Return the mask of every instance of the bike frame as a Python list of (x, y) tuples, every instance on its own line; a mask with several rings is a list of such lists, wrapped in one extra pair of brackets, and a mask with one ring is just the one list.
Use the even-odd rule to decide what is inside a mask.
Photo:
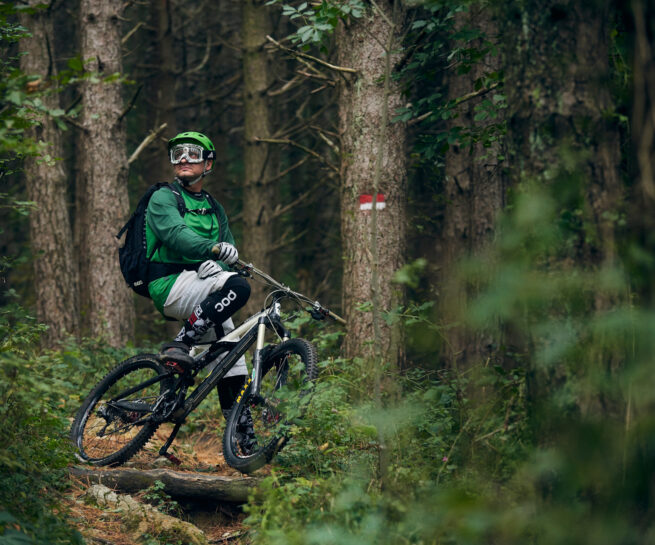
[[(181, 462), (167, 451), (187, 416), (196, 409), (209, 393), (255, 342), (252, 373), (239, 395), (243, 395), (248, 387), (252, 396), (258, 396), (260, 392), (262, 355), (265, 347), (265, 334), (267, 328), (275, 332), (283, 343), (291, 337), (281, 320), (280, 311), (281, 307), (280, 300), (286, 297), (292, 297), (298, 300), (312, 305), (311, 313), (314, 318), (321, 319), (325, 316), (329, 316), (341, 323), (346, 324), (343, 319), (327, 309), (323, 308), (318, 301), (313, 301), (285, 286), (251, 265), (238, 260), (243, 275), (250, 276), (254, 272), (276, 290), (271, 294), (272, 302), (262, 310), (246, 319), (243, 323), (194, 357), (195, 370), (191, 375), (183, 374), (175, 382), (172, 391), (177, 392), (171, 408), (161, 417), (156, 414), (166, 401), (165, 394), (160, 396), (148, 416), (141, 419), (144, 423), (149, 419), (160, 418), (162, 422), (174, 422), (175, 426), (166, 442), (159, 451), (159, 456), (164, 456), (176, 464)], [(194, 379), (198, 372), (209, 365), (220, 355), (227, 352), (205, 379), (200, 382), (187, 397), (186, 392), (194, 383)], [(120, 405), (120, 398), (127, 396), (170, 375), (161, 375), (128, 389), (116, 396), (112, 401)]]
[(175, 413), (175, 420), (186, 418), (204, 399), (214, 387), (246, 352), (255, 341), (256, 343), (253, 359), (253, 367), (249, 383), (252, 383), (251, 389), (252, 395), (258, 395), (261, 377), (261, 352), (264, 348), (266, 331), (267, 327), (280, 334), (282, 341), (290, 339), (290, 334), (284, 327), (280, 318), (280, 305), (278, 298), (274, 298), (273, 303), (265, 309), (247, 319), (239, 326), (206, 349), (194, 358), (195, 365), (199, 370), (207, 366), (219, 355), (224, 352), (226, 344), (234, 344), (234, 346), (221, 360), (206, 378), (199, 384), (185, 400), (180, 414)]
[[(175, 426), (166, 442), (159, 451), (159, 455), (166, 457), (176, 464), (181, 463), (175, 456), (167, 452), (187, 416), (196, 409), (218, 383), (255, 342), (252, 372), (244, 387), (242, 393), (250, 386), (251, 395), (258, 396), (260, 387), (262, 354), (265, 344), (266, 329), (272, 329), (284, 341), (290, 339), (290, 334), (281, 321), (279, 301), (285, 294), (273, 295), (273, 301), (269, 306), (245, 320), (242, 324), (220, 339), (211, 343), (209, 347), (193, 358), (196, 370), (192, 376), (182, 375), (176, 380), (173, 390), (177, 395), (170, 413), (163, 418), (161, 422), (174, 422)], [(227, 347), (231, 348), (212, 370), (208, 376), (200, 382), (190, 395), (186, 396), (187, 389), (193, 385), (193, 379), (200, 370), (208, 366), (220, 355), (224, 353)], [(120, 406), (120, 398), (131, 394), (146, 386), (162, 380), (166, 375), (161, 375), (133, 387), (117, 395), (114, 399)], [(164, 394), (158, 398), (149, 416), (143, 419), (144, 422), (153, 417), (165, 400)]]

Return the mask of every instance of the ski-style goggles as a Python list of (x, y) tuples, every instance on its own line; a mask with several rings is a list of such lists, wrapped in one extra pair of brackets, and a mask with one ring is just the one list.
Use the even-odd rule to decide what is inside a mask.
[(215, 154), (213, 150), (206, 150), (200, 146), (192, 144), (179, 144), (172, 147), (169, 152), (170, 156), (170, 162), (174, 165), (178, 165), (184, 158), (189, 163), (199, 163), (209, 159), (214, 159)]

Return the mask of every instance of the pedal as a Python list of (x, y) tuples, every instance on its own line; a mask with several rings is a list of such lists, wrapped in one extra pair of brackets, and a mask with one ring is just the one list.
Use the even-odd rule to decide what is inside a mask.
[(174, 455), (168, 452), (166, 452), (161, 455), (166, 458), (172, 463), (177, 466), (181, 465), (182, 461)]
[(168, 360), (164, 364), (165, 366), (169, 368), (174, 372), (179, 374), (182, 375), (186, 372), (186, 369), (181, 365), (177, 362)]

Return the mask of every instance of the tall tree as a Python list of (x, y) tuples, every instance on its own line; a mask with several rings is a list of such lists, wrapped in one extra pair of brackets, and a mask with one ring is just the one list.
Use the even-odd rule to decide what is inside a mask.
[[(34, 280), (37, 320), (49, 326), (42, 339), (46, 346), (52, 347), (62, 340), (66, 334), (77, 334), (79, 313), (77, 272), (73, 249), (73, 240), (68, 197), (68, 173), (61, 159), (64, 155), (62, 136), (51, 117), (43, 116), (32, 130), (30, 135), (44, 146), (41, 156), (27, 158), (24, 167), (24, 177), (29, 200), (37, 205), (30, 215), (30, 237), (33, 254)], [(31, 36), (22, 39), (20, 45), (22, 53), (20, 67), (26, 74), (40, 78), (30, 84), (36, 89), (47, 89), (42, 98), (43, 106), (50, 111), (59, 109), (59, 95), (52, 87), (56, 70), (54, 43), (54, 31), (51, 15), (52, 1), (45, 9), (37, 9), (31, 14), (23, 13), (20, 17), (22, 25), (30, 29)], [(31, 5), (44, 4), (34, 0)]]
[[(151, 129), (156, 129), (165, 123), (167, 125), (163, 134), (171, 137), (178, 133), (175, 112), (177, 83), (181, 69), (175, 52), (172, 5), (170, 0), (158, 0), (152, 3), (150, 13), (152, 30), (151, 53), (151, 64), (157, 69), (145, 80), (145, 90), (149, 108), (151, 114), (148, 120)], [(158, 139), (152, 149), (143, 159), (148, 177), (148, 184), (171, 179), (172, 172), (166, 158), (166, 145), (162, 140)]]
[(522, 22), (513, 28), (514, 44), (508, 44), (508, 69), (506, 75), (506, 88), (510, 107), (509, 132), (511, 151), (510, 164), (511, 184), (525, 180), (539, 180), (547, 185), (553, 177), (555, 165), (572, 174), (563, 190), (570, 197), (566, 204), (579, 209), (582, 221), (572, 218), (569, 226), (579, 234), (572, 258), (594, 265), (615, 261), (616, 253), (616, 213), (622, 209), (623, 190), (619, 174), (620, 153), (618, 116), (607, 115), (615, 111), (608, 83), (610, 79), (609, 53), (612, 15), (610, 1), (577, 2), (570, 0), (565, 2), (551, 1), (535, 7), (522, 5)]
[[(616, 240), (617, 221), (623, 209), (623, 189), (619, 174), (620, 157), (618, 116), (608, 115), (614, 111), (609, 85), (610, 77), (609, 54), (612, 14), (609, 0), (582, 2), (557, 0), (534, 5), (517, 2), (511, 27), (506, 29), (507, 55), (506, 88), (510, 107), (508, 131), (510, 183), (518, 186), (539, 187), (555, 197), (558, 226), (566, 238), (566, 244), (542, 266), (558, 271), (573, 269), (594, 270), (614, 263), (617, 255)], [(556, 371), (532, 363), (528, 371), (528, 393), (535, 431), (540, 434), (552, 419), (550, 410), (539, 410), (561, 378), (554, 379)], [(606, 310), (616, 303), (603, 289), (596, 289), (585, 302), (587, 315)], [(614, 408), (603, 399), (601, 394), (583, 402), (599, 415)], [(609, 354), (600, 364), (604, 373), (618, 365)], [(533, 352), (523, 338), (507, 340), (527, 353)]]
[[(356, 70), (356, 75), (341, 83), (339, 94), (339, 117), (341, 140), (341, 227), (344, 261), (342, 292), (344, 312), (348, 325), (344, 346), (346, 356), (371, 356), (377, 349), (385, 361), (396, 362), (399, 356), (399, 345), (397, 336), (389, 325), (380, 319), (380, 312), (394, 310), (402, 301), (402, 292), (392, 282), (393, 273), (404, 263), (406, 220), (405, 210), (406, 190), (406, 130), (403, 124), (390, 122), (392, 112), (402, 105), (401, 87), (390, 77), (400, 59), (399, 49), (403, 17), (398, 2), (383, 0), (373, 4), (370, 13), (341, 26), (337, 38), (338, 65)], [(361, 306), (373, 301), (373, 312)], [(376, 194), (381, 202), (379, 207), (373, 200)]]
[[(444, 210), (436, 257), (439, 271), (440, 320), (447, 325), (459, 322), (467, 307), (469, 297), (476, 296), (461, 283), (456, 267), (460, 259), (477, 253), (492, 240), (497, 216), (505, 205), (506, 181), (499, 158), (502, 152), (498, 132), (502, 132), (503, 102), (495, 103), (492, 97), (499, 83), (491, 76), (500, 72), (500, 55), (490, 55), (492, 43), (488, 40), (495, 40), (497, 32), (493, 14), (484, 2), (472, 2), (466, 11), (461, 11), (455, 16), (454, 35), (460, 37), (451, 44), (450, 50), (459, 53), (451, 62), (451, 67), (447, 72), (448, 103), (453, 105), (447, 125), (452, 143), (444, 154)], [(470, 364), (488, 355), (488, 346), (492, 343), (483, 330), (471, 331), (462, 326), (445, 328), (445, 358), (451, 366), (465, 361)], [(475, 36), (473, 40), (462, 37)]]
[[(268, 54), (264, 46), (267, 42), (265, 37), (271, 33), (271, 15), (263, 0), (243, 0), (242, 6), (243, 72), (244, 144), (243, 233), (242, 247), (244, 256), (263, 270), (271, 270), (272, 257), (271, 252), (274, 238), (273, 225), (273, 208), (275, 204), (275, 188), (272, 178), (275, 171), (273, 163), (273, 150), (271, 145), (257, 140), (271, 137), (271, 112), (267, 93), (271, 79)], [(263, 287), (254, 284), (249, 306), (251, 310), (257, 310), (261, 304), (264, 292)]]
[(121, 3), (81, 0), (80, 7), (81, 54), (92, 77), (86, 80), (81, 87), (83, 106), (81, 121), (83, 128), (78, 141), (79, 170), (78, 187), (80, 207), (77, 211), (79, 224), (82, 300), (87, 324), (92, 335), (105, 336), (111, 345), (120, 346), (133, 336), (134, 312), (132, 296), (121, 275), (116, 252), (117, 244), (114, 237), (128, 213), (126, 138), (124, 108), (121, 92), (122, 87), (121, 30)]

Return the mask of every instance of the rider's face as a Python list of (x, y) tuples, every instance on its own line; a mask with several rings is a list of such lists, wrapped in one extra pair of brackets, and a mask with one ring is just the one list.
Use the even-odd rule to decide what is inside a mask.
[[(186, 159), (182, 159), (181, 162), (173, 166), (176, 177), (182, 180), (193, 180), (199, 177), (203, 172), (205, 168), (205, 162), (197, 163), (188, 163)], [(211, 161), (207, 161), (207, 169), (211, 169)]]

